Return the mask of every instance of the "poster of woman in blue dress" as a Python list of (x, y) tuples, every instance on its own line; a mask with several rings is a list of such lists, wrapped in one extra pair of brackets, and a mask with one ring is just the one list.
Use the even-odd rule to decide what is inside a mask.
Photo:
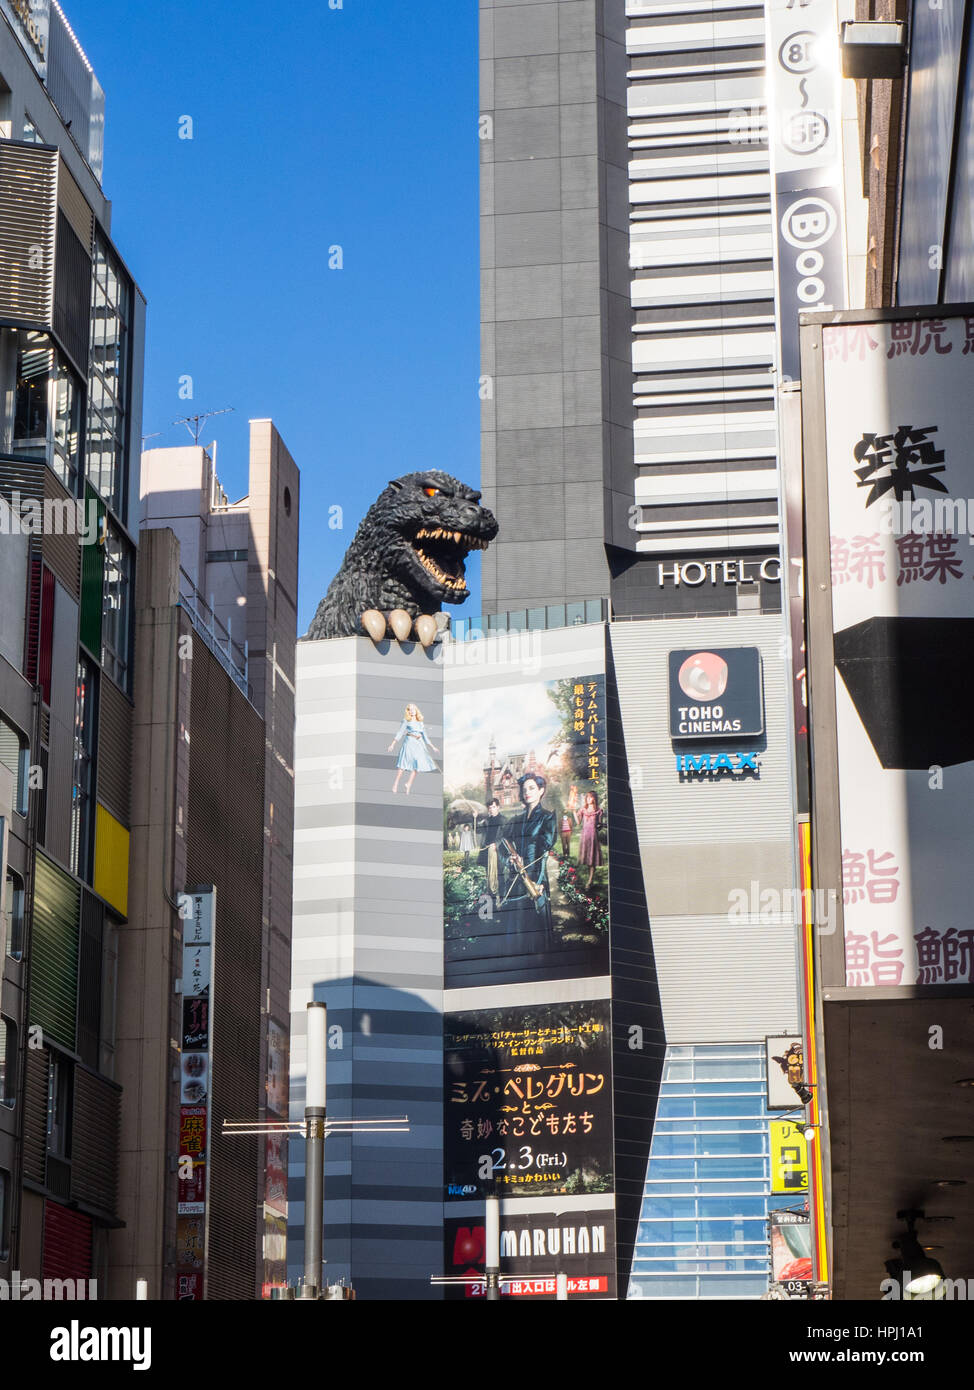
[(397, 760), (397, 772), (392, 790), (396, 794), (404, 770), (409, 773), (405, 788), (406, 794), (410, 792), (417, 772), (434, 772), (438, 770), (432, 754), (439, 751), (432, 744), (425, 730), (422, 712), (414, 703), (406, 705), (402, 723), (387, 751), (391, 752), (400, 744)]

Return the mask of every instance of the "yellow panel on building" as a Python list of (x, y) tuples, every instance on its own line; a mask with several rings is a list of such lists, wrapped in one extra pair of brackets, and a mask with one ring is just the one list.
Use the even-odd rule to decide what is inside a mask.
[(800, 1126), (792, 1122), (772, 1120), (770, 1124), (771, 1192), (777, 1195), (796, 1195), (808, 1192), (808, 1146)]
[(130, 832), (99, 803), (96, 806), (94, 890), (123, 915), (127, 915)]

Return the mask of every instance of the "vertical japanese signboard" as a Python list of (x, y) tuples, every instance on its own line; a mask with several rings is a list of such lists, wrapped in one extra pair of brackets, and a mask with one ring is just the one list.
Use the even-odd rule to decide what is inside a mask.
[(215, 888), (179, 896), (182, 925), (182, 973), (178, 1175), (177, 1180), (177, 1297), (184, 1301), (204, 1298), (207, 1182), (208, 1173), (212, 1015), (212, 957), (214, 942)]
[(769, 142), (774, 183), (779, 355), (779, 380), (797, 380), (800, 375), (798, 314), (802, 311), (839, 308), (845, 305), (844, 224), (841, 184), (841, 105), (837, 19), (834, 0), (770, 0), (767, 9), (769, 92)]
[(777, 1195), (795, 1195), (807, 1193), (809, 1185), (807, 1142), (798, 1124), (791, 1121), (775, 1120), (770, 1123), (771, 1193)]
[(974, 801), (974, 736), (969, 693), (974, 685), (974, 458), (970, 445), (974, 416), (974, 311), (946, 316), (939, 309), (847, 314), (803, 328), (803, 361), (819, 358), (807, 376), (821, 386), (804, 396), (809, 642), (813, 729), (834, 700), (834, 718), (813, 743), (814, 829), (819, 877), (841, 882), (844, 947), (843, 978), (824, 981), (853, 987), (890, 988), (912, 985), (970, 985), (974, 980), (974, 931), (970, 919), (970, 862), (974, 846), (970, 809)]
[(801, 1297), (805, 1295), (808, 1285), (813, 1278), (811, 1252), (811, 1225), (808, 1211), (774, 1210), (769, 1212), (769, 1232), (772, 1266), (772, 1283), (790, 1295)]

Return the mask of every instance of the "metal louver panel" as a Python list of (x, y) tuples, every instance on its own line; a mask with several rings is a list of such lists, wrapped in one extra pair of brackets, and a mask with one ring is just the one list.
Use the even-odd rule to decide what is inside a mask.
[(209, 1238), (207, 1260), (207, 1297), (219, 1300), (246, 1300), (254, 1297), (255, 1263), (254, 1213), (259, 1210), (262, 1187), (257, 1139), (224, 1139), (221, 1128), (224, 1118), (259, 1113), (261, 1021), (261, 890), (263, 859), (264, 724), (210, 650), (198, 644), (191, 664), (191, 744), (188, 809), (187, 882), (216, 884), (217, 911), (211, 992), (213, 1065), (210, 1100)]
[(78, 1004), (78, 1051), (84, 1062), (97, 1067), (101, 1029), (102, 959), (104, 928), (104, 908), (97, 898), (86, 890), (82, 890)]
[(88, 363), (89, 336), (91, 323), (91, 262), (90, 253), (76, 235), (63, 211), (59, 211), (57, 221), (57, 240), (55, 269), (54, 330), (66, 348), (76, 367), (83, 375), (87, 373)]
[(48, 1096), (49, 1054), (46, 1049), (36, 1049), (28, 1047), (26, 1051), (23, 1158), (25, 1177), (42, 1186), (46, 1184), (47, 1113)]
[(116, 1213), (117, 1202), (120, 1088), (81, 1066), (75, 1066), (74, 1105), (72, 1120), (71, 1196), (74, 1201), (82, 1202), (112, 1216)]
[(27, 598), (26, 603), (25, 644), (23, 674), (31, 685), (36, 684), (38, 679), (42, 573), (43, 566), (40, 550), (32, 547), (29, 562)]
[(89, 1279), (92, 1272), (92, 1223), (90, 1217), (49, 1201), (45, 1205), (44, 1241), (42, 1274), (44, 1279)]
[(97, 768), (97, 798), (127, 829), (131, 824), (132, 726), (133, 714), (131, 703), (111, 680), (103, 679), (100, 688), (100, 711)]
[(21, 500), (29, 498), (42, 499), (46, 469), (43, 463), (20, 459), (0, 459), (0, 493), (10, 503), (14, 492), (19, 493)]
[(54, 150), (4, 141), (0, 145), (0, 316), (51, 326), (53, 312), (54, 268), (58, 153)]
[(43, 537), (43, 552), (45, 561), (76, 603), (80, 597), (81, 571), (81, 546), (74, 525), (70, 524), (76, 516), (76, 502), (50, 470), (45, 470), (44, 481), (44, 498), (57, 503), (55, 526), (63, 523), (63, 529), (59, 535), (56, 529), (47, 531)]
[(62, 159), (58, 173), (58, 204), (90, 258), (94, 232), (94, 216), (92, 208)]
[(46, 1035), (74, 1052), (76, 1045), (76, 1015), (78, 974), (80, 894), (78, 886), (62, 871), (39, 853), (36, 862), (33, 916), (30, 957), (31, 1025), (39, 1024)]

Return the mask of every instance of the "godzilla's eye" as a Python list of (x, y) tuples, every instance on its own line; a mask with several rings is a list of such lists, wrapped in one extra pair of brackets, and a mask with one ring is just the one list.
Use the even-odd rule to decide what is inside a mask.
[(423, 489), (425, 495), (431, 498), (440, 495), (440, 490), (434, 487), (427, 487)]

